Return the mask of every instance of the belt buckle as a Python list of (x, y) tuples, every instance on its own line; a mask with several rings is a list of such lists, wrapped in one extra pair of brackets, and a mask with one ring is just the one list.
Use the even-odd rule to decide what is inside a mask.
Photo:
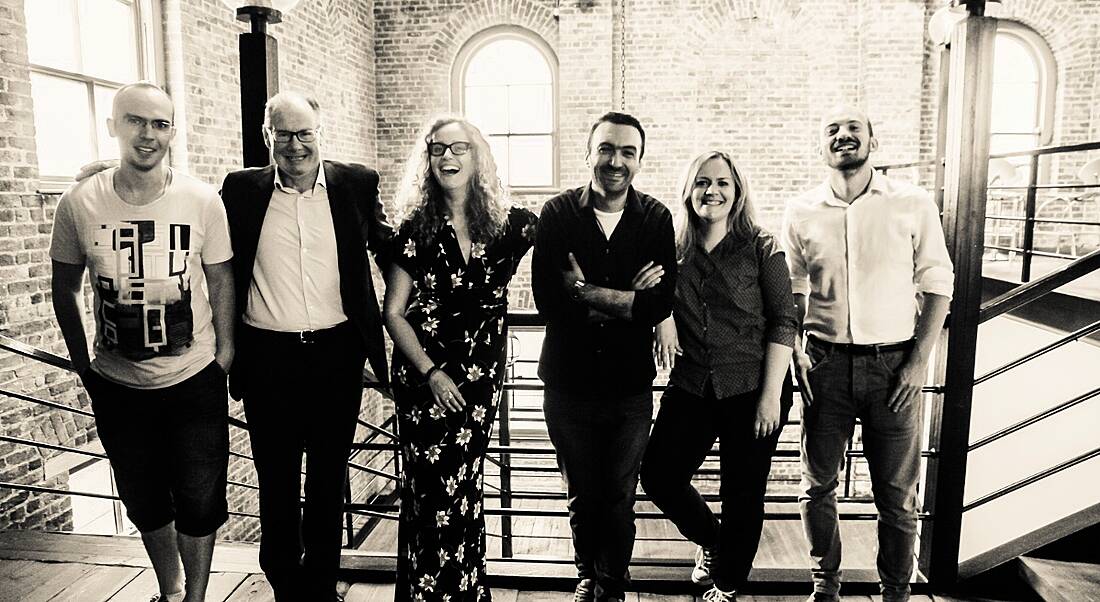
[(314, 331), (298, 331), (299, 339), (299, 344), (311, 344), (315, 342)]

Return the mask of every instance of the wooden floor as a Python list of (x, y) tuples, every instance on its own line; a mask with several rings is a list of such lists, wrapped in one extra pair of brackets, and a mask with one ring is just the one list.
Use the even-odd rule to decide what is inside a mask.
[[(0, 532), (0, 602), (147, 602), (156, 591), (156, 580), (137, 538), (24, 532)], [(274, 602), (271, 590), (258, 568), (256, 545), (219, 543), (215, 551), (214, 567), (207, 599), (212, 602)], [(514, 589), (493, 589), (494, 599), (500, 602), (566, 602), (572, 600), (572, 593), (564, 591), (522, 591)], [(389, 583), (342, 584), (348, 602), (389, 602), (393, 600), (393, 585)], [(693, 602), (701, 599), (698, 595), (678, 594), (629, 593), (627, 602)], [(803, 602), (806, 594), (797, 595), (741, 596), (740, 601)], [(976, 599), (923, 596), (914, 596), (913, 601), (969, 602)], [(845, 595), (844, 601), (869, 601), (876, 598), (864, 595)], [(686, 580), (687, 572), (679, 568)]]

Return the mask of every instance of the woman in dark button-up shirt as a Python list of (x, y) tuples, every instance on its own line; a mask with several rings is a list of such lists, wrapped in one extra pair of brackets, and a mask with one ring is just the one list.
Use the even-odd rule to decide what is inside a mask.
[[(673, 316), (659, 326), (655, 351), (659, 364), (673, 368), (641, 470), (642, 487), (685, 537), (699, 545), (692, 581), (715, 586), (704, 594), (704, 600), (722, 602), (734, 599), (733, 592), (747, 580), (762, 530), (765, 494), (771, 460), (792, 400), (787, 370), (795, 339), (797, 322), (787, 265), (774, 237), (755, 225), (747, 181), (726, 153), (714, 151), (698, 156), (687, 169), (676, 227), (679, 270)], [(722, 517), (721, 525), (690, 481), (717, 438), (721, 439), (720, 452)]]

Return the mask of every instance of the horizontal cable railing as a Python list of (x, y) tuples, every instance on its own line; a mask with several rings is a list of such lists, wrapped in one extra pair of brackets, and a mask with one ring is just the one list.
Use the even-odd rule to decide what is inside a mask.
[[(551, 461), (555, 452), (545, 435), (528, 431), (514, 436), (507, 427), (510, 408), (512, 429), (521, 424), (536, 427), (543, 422), (541, 407), (512, 407), (514, 395), (543, 391), (544, 387), (540, 379), (519, 377), (514, 371), (517, 366), (530, 365), (537, 361), (512, 355), (502, 409), (498, 416), (497, 441), (488, 448), (487, 462), (496, 468), (499, 485), (488, 478), (484, 480), (485, 498), (500, 506), (484, 508), (485, 514), (499, 519), (500, 531), (492, 529), (486, 535), (508, 542), (498, 560), (512, 560), (511, 541), (525, 538), (569, 539), (565, 536), (513, 533), (511, 520), (523, 518), (559, 520), (567, 516), (565, 491), (532, 491), (512, 488), (511, 480), (522, 475), (558, 474), (558, 467)], [(395, 416), (391, 415), (380, 426), (360, 418), (357, 423), (368, 431), (366, 439), (353, 443), (348, 468), (370, 476), (364, 488), (379, 492), (364, 501), (348, 500), (345, 506), (348, 543), (361, 539), (354, 536), (351, 516), (365, 517), (372, 521), (397, 519), (398, 506), (393, 492), (400, 477), (400, 445)], [(854, 462), (863, 458), (863, 449), (850, 443), (844, 454), (843, 493), (838, 492), (838, 502), (845, 505), (870, 506), (874, 500), (868, 494), (854, 494)], [(37, 349), (0, 335), (0, 347), (54, 367), (72, 370), (67, 359)], [(766, 498), (769, 508), (764, 517), (771, 520), (799, 520), (797, 510), (783, 510), (782, 505), (794, 505), (799, 499), (794, 494), (769, 494)], [(0, 441), (99, 459), (107, 457), (100, 452), (2, 435)], [(15, 483), (0, 483), (0, 487), (31, 492), (118, 500), (117, 496)], [(57, 410), (92, 417), (92, 411), (1, 389), (0, 394)], [(509, 314), (509, 326), (516, 331), (541, 329), (545, 324), (535, 312), (514, 312)], [(839, 515), (842, 520), (875, 520), (877, 513), (843, 508)], [(560, 507), (553, 509), (515, 507), (515, 504), (541, 500), (561, 501)], [(782, 446), (775, 453), (776, 459), (789, 460), (798, 458), (799, 450)], [(721, 473), (716, 467), (704, 465), (697, 473), (700, 478), (713, 480)], [(664, 519), (663, 513), (641, 508), (636, 514), (640, 520)], [(234, 416), (229, 418), (231, 428), (248, 429), (246, 421)], [(680, 541), (674, 537), (639, 537), (639, 541)], [(926, 393), (942, 394), (941, 384), (924, 387)], [(702, 495), (707, 502), (718, 502), (718, 494), (707, 491)], [(257, 489), (255, 485), (229, 480), (228, 485)], [(231, 516), (257, 518), (253, 513), (232, 511)], [(546, 562), (569, 563), (571, 558), (545, 558)], [(640, 558), (638, 564), (665, 562), (659, 559)], [(923, 458), (935, 458), (937, 450), (922, 451)], [(713, 461), (721, 453), (713, 448), (706, 456)], [(543, 461), (542, 465), (524, 465), (527, 458)], [(642, 492), (637, 498), (640, 503), (649, 502), (648, 496)], [(236, 457), (250, 461), (249, 455), (231, 452)], [(665, 385), (657, 383), (654, 392), (664, 391)], [(787, 426), (797, 427), (800, 421), (792, 419)], [(367, 388), (381, 389), (378, 384), (365, 384)], [(921, 512), (920, 519), (929, 519), (931, 514)]]

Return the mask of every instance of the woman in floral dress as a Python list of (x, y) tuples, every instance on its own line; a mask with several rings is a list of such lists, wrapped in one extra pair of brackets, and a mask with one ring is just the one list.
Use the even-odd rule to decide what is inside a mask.
[(485, 532), (482, 485), (484, 459), (502, 389), (505, 362), (507, 287), (520, 261), (533, 242), (537, 217), (525, 209), (509, 207), (488, 144), (475, 126), (455, 116), (434, 119), (425, 130), (425, 145), (413, 150), (397, 200), (399, 218), (394, 265), (388, 277), (384, 308), (386, 326), (394, 342), (393, 384), (404, 465), (401, 484), (398, 564), (395, 600), (486, 601), (492, 599), (485, 581)]

